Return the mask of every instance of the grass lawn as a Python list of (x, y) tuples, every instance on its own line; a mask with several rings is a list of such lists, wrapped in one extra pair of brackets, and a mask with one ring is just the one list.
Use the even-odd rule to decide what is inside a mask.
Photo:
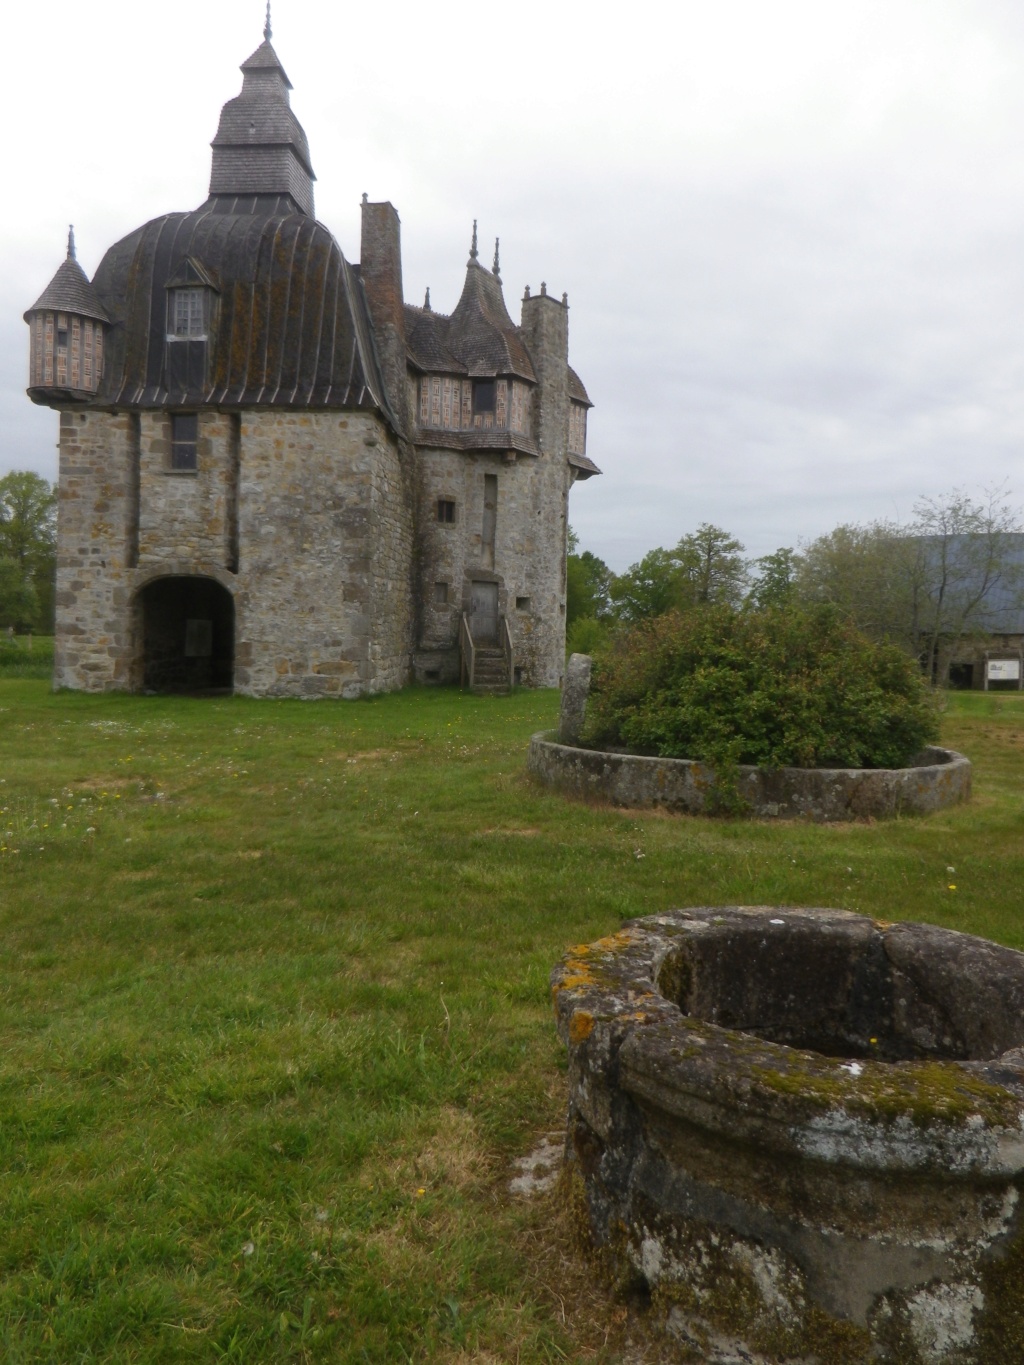
[(890, 919), (920, 918), (1024, 946), (1024, 696), (954, 695), (944, 721), (944, 740), (976, 761), (973, 804), (924, 819), (835, 828), (674, 818), (571, 805), (529, 784), (523, 773), (527, 736), (554, 723), (559, 698), (551, 691), (491, 699), (432, 689), (349, 703), (61, 695), (0, 657), (0, 1357), (5, 1361), (615, 1361), (617, 1305), (587, 1290), (587, 1266), (568, 1252), (563, 1222), (553, 1200), (523, 1201), (507, 1193), (514, 1160), (562, 1122), (565, 1068), (547, 997), (547, 973), (567, 945), (609, 933), (623, 918), (688, 904), (765, 903), (840, 906)]

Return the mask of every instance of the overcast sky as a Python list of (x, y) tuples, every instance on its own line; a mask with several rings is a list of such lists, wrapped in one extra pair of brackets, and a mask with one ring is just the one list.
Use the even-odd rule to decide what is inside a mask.
[[(361, 192), (395, 203), (402, 220), (406, 299), (449, 312), (458, 300), (474, 216), (486, 261), (499, 234), (506, 299), (516, 319), (524, 285), (570, 296), (570, 357), (593, 399), (588, 451), (605, 473), (574, 489), (569, 516), (583, 543), (617, 570), (710, 520), (734, 533), (754, 556), (819, 535), (841, 522), (908, 516), (917, 497), (1004, 483), (1024, 502), (1024, 4), (1013, 0), (681, 0), (605, 7), (525, 0), (512, 7), (447, 1), (379, 6), (274, 0), (273, 42), (293, 85), (292, 103), (310, 138), (318, 214), (355, 261)], [(68, 222), (75, 223), (79, 261), (91, 277), (106, 247), (147, 219), (204, 201), (220, 106), (240, 91), (239, 65), (262, 41), (262, 0), (176, 0), (170, 7), (125, 0), (51, 0), (6, 14), (2, 125), (6, 130), (5, 210), (0, 221), (0, 472), (25, 467), (56, 478), (57, 416), (26, 399), (28, 330), (21, 318), (63, 260)]]

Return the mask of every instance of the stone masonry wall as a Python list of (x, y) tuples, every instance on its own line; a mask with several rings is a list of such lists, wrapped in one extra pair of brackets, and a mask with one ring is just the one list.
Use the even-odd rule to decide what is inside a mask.
[[(499, 583), (499, 612), (506, 615), (507, 599), (502, 575), (480, 567), (483, 514), (484, 472), (499, 473), (497, 534), (500, 538), (503, 506), (500, 457), (480, 457), (449, 450), (420, 447), (417, 452), (417, 588), (418, 651), (415, 660), (416, 682), (456, 682), (459, 675), (459, 625), (462, 612), (469, 609), (469, 585), (474, 576)], [(439, 498), (455, 503), (455, 521), (441, 523), (436, 512)], [(445, 584), (446, 602), (438, 601), (438, 584)], [(501, 563), (496, 543), (495, 564)]]
[(369, 547), (372, 557), (371, 594), (371, 620), (373, 627), (369, 657), (371, 671), (366, 691), (381, 692), (405, 686), (412, 680), (410, 663), (415, 629), (413, 593), (414, 515), (412, 482), (413, 460), (411, 449), (407, 444), (397, 442), (390, 433), (384, 433), (378, 443), (374, 472)]
[(191, 565), (196, 573), (228, 566), (232, 557), (231, 513), (236, 495), (237, 471), (234, 466), (231, 416), (211, 411), (199, 413), (196, 471), (184, 472), (171, 471), (171, 423), (169, 413), (145, 412), (140, 415), (139, 512), (139, 565), (152, 568), (165, 563), (171, 573), (180, 571), (179, 566)]
[(235, 689), (252, 695), (351, 696), (394, 688), (408, 682), (412, 641), (412, 513), (406, 457), (379, 418), (361, 414), (261, 411), (236, 417), (215, 412), (200, 413), (197, 472), (170, 474), (169, 419), (164, 413), (62, 413), (55, 685), (84, 690), (126, 689), (142, 685), (141, 618), (135, 593), (157, 577), (194, 574), (215, 579), (234, 595), (236, 614)]
[[(472, 580), (497, 582), (499, 612), (508, 622), (522, 683), (531, 686), (558, 686), (564, 656), (564, 628), (558, 632), (561, 581), (558, 557), (548, 542), (565, 543), (560, 521), (566, 493), (553, 488), (544, 460), (521, 454), (511, 463), (497, 453), (468, 453), (425, 447), (418, 451), (417, 548), (418, 649), (415, 661), (417, 681), (456, 681), (458, 676), (458, 638), (460, 615), (468, 610)], [(482, 543), (485, 475), (497, 478), (497, 504), (493, 569), (483, 563)], [(450, 499), (456, 503), (455, 522), (438, 521), (438, 499)], [(437, 584), (447, 585), (447, 601), (439, 602)]]
[(285, 412), (272, 410), (242, 416), (239, 503), (239, 583), (235, 689), (252, 695), (353, 696), (394, 687), (408, 680), (411, 626), (408, 604), (412, 545), (411, 510), (397, 445), (379, 418), (362, 414)]
[(134, 418), (126, 413), (63, 411), (60, 415), (60, 457), (54, 686), (93, 691), (128, 687), (131, 662), (129, 612), (133, 560), (135, 556), (137, 438)]

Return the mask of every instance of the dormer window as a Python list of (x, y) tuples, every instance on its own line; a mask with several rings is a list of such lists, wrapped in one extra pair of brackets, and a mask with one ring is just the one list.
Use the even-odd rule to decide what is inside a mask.
[(193, 257), (184, 257), (167, 279), (167, 342), (208, 342), (214, 319), (213, 301), (217, 290), (217, 281), (200, 261)]
[(209, 312), (209, 290), (202, 287), (182, 287), (169, 290), (169, 319), (168, 340), (182, 339), (205, 340), (207, 336)]
[(208, 380), (211, 344), (215, 335), (217, 314), (216, 301), (218, 291), (216, 281), (202, 263), (193, 257), (184, 257), (166, 282), (166, 343), (164, 359), (164, 384), (169, 393), (180, 401), (205, 392)]

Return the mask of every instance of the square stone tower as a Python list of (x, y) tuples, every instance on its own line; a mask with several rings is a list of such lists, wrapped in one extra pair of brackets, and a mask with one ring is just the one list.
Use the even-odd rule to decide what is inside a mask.
[(272, 44), (268, 18), (262, 45), (242, 64), (242, 91), (224, 106), (214, 143), (209, 196), (197, 210), (162, 215), (110, 247), (91, 282), (78, 265), (71, 237), (67, 258), (26, 317), (30, 327), (30, 398), (60, 412), (56, 685), (88, 690), (237, 690), (251, 695), (353, 696), (419, 682), (467, 681), (479, 688), (559, 685), (563, 668), (567, 497), (572, 482), (599, 472), (585, 454), (588, 395), (567, 361), (568, 301), (527, 292), (518, 326), (504, 304), (497, 248), (490, 271), (478, 259), (476, 224), (462, 295), (450, 317), (404, 303), (399, 219), (391, 204), (364, 202), (360, 265), (349, 264), (331, 233), (314, 218), (312, 165), (305, 133), (290, 106), (290, 83)]

